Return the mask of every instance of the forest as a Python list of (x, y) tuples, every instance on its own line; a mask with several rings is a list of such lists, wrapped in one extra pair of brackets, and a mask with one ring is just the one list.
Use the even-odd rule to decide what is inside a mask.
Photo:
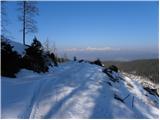
[(140, 76), (146, 77), (153, 82), (157, 84), (159, 84), (159, 59), (144, 59), (140, 60), (126, 61), (105, 61), (103, 62), (106, 67), (111, 65), (113, 64), (117, 66), (121, 71), (133, 74)]

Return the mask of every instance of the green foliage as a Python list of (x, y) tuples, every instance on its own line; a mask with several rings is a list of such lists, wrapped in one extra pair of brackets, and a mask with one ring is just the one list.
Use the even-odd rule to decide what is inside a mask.
[(21, 66), (21, 57), (17, 52), (12, 50), (13, 47), (7, 42), (7, 39), (2, 36), (1, 37), (1, 75), (4, 76), (11, 77), (15, 77), (15, 74), (20, 70)]
[(48, 53), (48, 55), (53, 62), (54, 64), (54, 66), (58, 66), (58, 62), (57, 58), (54, 53)]
[(24, 57), (23, 58), (23, 67), (27, 69), (32, 70), (36, 72), (47, 72), (48, 70), (48, 65), (46, 63), (46, 58), (43, 51), (41, 43), (38, 41), (36, 37), (33, 39), (32, 45), (31, 43), (31, 46), (26, 49), (26, 53)]
[(101, 61), (99, 60), (101, 59), (98, 59), (93, 62), (90, 63), (95, 64), (100, 66), (103, 66)]
[(1, 74), (3, 75), (1, 76), (16, 77), (15, 74), (22, 68), (23, 68), (27, 69), (32, 70), (39, 73), (42, 72), (47, 72), (49, 68), (47, 67), (52, 65), (53, 62), (55, 66), (58, 66), (58, 60), (55, 55), (54, 53), (50, 53), (49, 51), (45, 51), (44, 52), (43, 47), (40, 41), (38, 41), (36, 37), (34, 38), (32, 43), (30, 47), (29, 44), (26, 50), (25, 48), (25, 54), (22, 58), (17, 52), (12, 50), (13, 47), (7, 42), (7, 39), (2, 36), (1, 39), (1, 56), (2, 56), (1, 60), (2, 66), (1, 65), (2, 69)]
[(118, 68), (114, 65), (110, 65), (112, 66), (109, 66), (109, 69), (113, 71), (118, 72)]

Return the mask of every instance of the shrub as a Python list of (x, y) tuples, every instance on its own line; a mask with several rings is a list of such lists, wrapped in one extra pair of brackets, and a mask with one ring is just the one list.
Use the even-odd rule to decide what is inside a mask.
[(118, 72), (118, 67), (117, 67), (113, 65), (109, 66), (109, 69), (113, 71)]
[(77, 61), (77, 59), (75, 55), (74, 57), (74, 61)]
[(20, 55), (15, 51), (12, 50), (13, 46), (12, 46), (7, 42), (6, 37), (5, 39), (2, 35), (1, 40), (1, 75), (3, 76), (12, 77), (16, 77), (15, 75), (21, 68), (21, 55)]
[(101, 61), (98, 59), (92, 63), (98, 65), (100, 66), (103, 66)]
[(85, 61), (84, 60), (82, 59), (77, 62), (81, 63)]
[(57, 60), (58, 61), (54, 53), (49, 53), (48, 57), (49, 56), (50, 57), (54, 64), (54, 66), (58, 66)]
[(26, 53), (24, 57), (23, 58), (23, 67), (27, 69), (32, 70), (39, 73), (40, 72), (47, 72), (48, 70), (48, 64), (46, 62), (46, 56), (44, 55), (44, 51), (43, 51), (41, 43), (38, 41), (36, 37), (33, 39), (33, 41), (31, 45), (31, 46), (26, 49)]

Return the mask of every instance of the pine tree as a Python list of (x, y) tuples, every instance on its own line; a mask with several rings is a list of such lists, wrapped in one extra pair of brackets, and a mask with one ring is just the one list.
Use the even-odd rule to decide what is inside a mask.
[(33, 40), (33, 41), (30, 47), (26, 49), (26, 53), (24, 57), (23, 58), (23, 66), (24, 68), (32, 70), (36, 72), (44, 72), (48, 71), (48, 66), (46, 58), (44, 53), (43, 48), (41, 44), (37, 39), (36, 36)]
[(12, 77), (16, 77), (15, 75), (21, 68), (21, 59), (22, 61), (21, 55), (20, 55), (15, 51), (12, 50), (13, 46), (10, 45), (7, 41), (7, 39), (2, 36), (1, 37), (1, 75), (3, 76)]

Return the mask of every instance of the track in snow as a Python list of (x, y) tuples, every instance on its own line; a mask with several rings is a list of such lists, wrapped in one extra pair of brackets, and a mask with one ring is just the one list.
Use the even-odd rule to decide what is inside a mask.
[[(149, 99), (144, 95), (146, 94), (139, 85), (134, 83), (128, 78), (123, 78), (127, 81), (120, 80), (119, 82), (112, 82), (107, 75), (102, 72), (102, 68), (98, 66), (86, 63), (68, 62), (70, 63), (63, 64), (49, 72), (41, 75), (33, 73), (29, 74), (23, 72), (19, 76), (19, 80), (18, 78), (14, 81), (9, 79), (5, 81), (3, 79), (1, 83), (5, 85), (2, 87), (2, 91), (7, 85), (7, 95), (2, 93), (2, 118), (159, 118), (157, 113), (158, 109), (145, 103)], [(119, 95), (124, 98), (126, 95), (131, 94), (125, 101), (125, 103), (122, 103), (113, 98), (115, 93)], [(136, 89), (131, 90), (126, 86), (126, 81), (133, 85)], [(132, 96), (135, 96), (135, 101), (137, 101), (134, 108), (131, 107)], [(21, 106), (21, 109), (15, 109), (17, 106), (17, 104)], [(109, 81), (111, 85), (108, 84)], [(10, 107), (7, 105), (10, 104)], [(23, 93), (19, 93), (19, 91)]]

